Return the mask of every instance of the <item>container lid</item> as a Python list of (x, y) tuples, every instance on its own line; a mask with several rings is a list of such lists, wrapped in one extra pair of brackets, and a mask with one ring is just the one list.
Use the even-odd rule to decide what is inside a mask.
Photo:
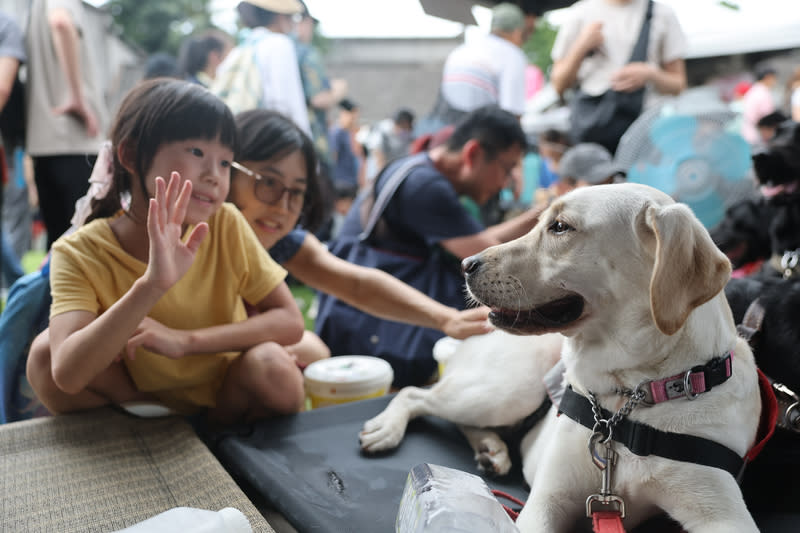
[(324, 383), (355, 384), (379, 382), (392, 381), (393, 373), (391, 365), (381, 358), (370, 356), (354, 356), (337, 356), (316, 361), (307, 366), (304, 372), (306, 380)]

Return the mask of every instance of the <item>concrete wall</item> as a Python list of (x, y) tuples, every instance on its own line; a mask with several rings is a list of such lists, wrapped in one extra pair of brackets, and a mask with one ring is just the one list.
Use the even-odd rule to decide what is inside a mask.
[(419, 39), (341, 39), (331, 40), (329, 49), (324, 57), (330, 78), (340, 77), (348, 81), (350, 98), (359, 104), (363, 123), (370, 124), (391, 116), (398, 107), (407, 107), (413, 110), (419, 119), (430, 111), (438, 93), (444, 61), (451, 50), (463, 42), (463, 37), (440, 39), (431, 38)]

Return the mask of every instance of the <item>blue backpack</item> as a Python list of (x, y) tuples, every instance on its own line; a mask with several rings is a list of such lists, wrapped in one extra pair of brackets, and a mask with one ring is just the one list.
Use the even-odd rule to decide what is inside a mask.
[(26, 367), (28, 351), (34, 338), (47, 327), (49, 320), (49, 309), (51, 300), (49, 278), (49, 262), (41, 270), (26, 275), (16, 281), (12, 286), (9, 293), (6, 307), (0, 316), (0, 424), (47, 415), (48, 411), (36, 397), (26, 378)]

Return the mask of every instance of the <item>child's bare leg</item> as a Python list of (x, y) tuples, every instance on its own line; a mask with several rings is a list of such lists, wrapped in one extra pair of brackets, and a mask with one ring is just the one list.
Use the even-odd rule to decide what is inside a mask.
[(127, 371), (122, 363), (114, 363), (89, 383), (86, 389), (76, 394), (69, 394), (60, 389), (53, 380), (49, 339), (49, 330), (45, 330), (34, 339), (27, 359), (26, 372), (29, 383), (42, 403), (51, 413), (56, 414), (89, 409), (111, 404), (117, 404), (137, 400), (150, 400), (154, 398), (151, 394), (139, 392), (136, 388)]
[(217, 406), (209, 412), (209, 418), (214, 422), (225, 424), (275, 415), (296, 413), (302, 409), (305, 399), (303, 376), (297, 366), (295, 357), (289, 354), (283, 346), (273, 342), (267, 342), (251, 348), (231, 363), (217, 398)]
[(315, 361), (322, 359), (330, 358), (331, 355), (330, 350), (324, 342), (312, 331), (305, 330), (301, 341), (296, 344), (286, 347), (287, 351), (296, 357), (298, 365), (303, 368)]

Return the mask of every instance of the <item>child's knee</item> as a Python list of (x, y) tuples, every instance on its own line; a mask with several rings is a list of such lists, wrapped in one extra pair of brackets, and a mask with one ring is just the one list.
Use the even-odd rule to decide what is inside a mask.
[(52, 381), (51, 358), (48, 331), (46, 330), (36, 336), (31, 344), (26, 363), (26, 375), (29, 382), (34, 390), (43, 383), (48, 381)]
[(273, 408), (281, 412), (288, 413), (300, 411), (304, 403), (304, 386), (302, 373), (297, 366), (295, 357), (290, 354), (281, 346), (274, 343), (267, 343), (251, 349), (246, 356), (252, 359), (253, 366), (250, 370), (257, 381), (256, 388), (270, 398)]

